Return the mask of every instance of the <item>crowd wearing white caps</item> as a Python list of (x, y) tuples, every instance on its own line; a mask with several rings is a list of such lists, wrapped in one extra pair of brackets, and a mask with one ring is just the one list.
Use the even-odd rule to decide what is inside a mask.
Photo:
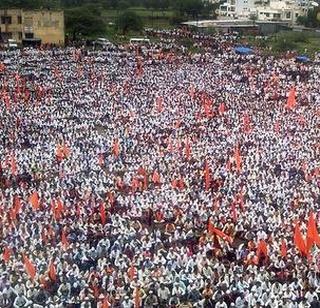
[[(91, 51), (73, 48), (41, 50), (1, 51), (0, 59), (3, 64), (0, 75), (1, 138), (0, 143), (0, 209), (2, 262), (0, 268), (0, 307), (216, 307), (260, 307), (281, 308), (320, 307), (320, 249), (314, 244), (307, 257), (294, 244), (294, 227), (297, 222), (305, 236), (310, 210), (314, 213), (318, 225), (320, 198), (320, 130), (320, 65), (297, 63), (294, 58), (273, 57), (260, 54), (241, 56), (233, 52), (232, 41), (220, 36), (190, 36), (205, 52), (200, 55), (189, 54), (187, 49), (176, 46), (173, 38), (169, 43), (168, 36), (176, 37), (178, 32), (157, 32), (163, 40), (144, 48), (123, 47), (110, 51)], [(288, 94), (294, 88), (296, 92), (296, 108), (287, 108)], [(262, 239), (267, 246), (267, 253), (258, 255), (257, 249)], [(236, 160), (236, 150), (241, 155), (241, 164)], [(30, 272), (29, 263), (33, 264), (34, 276)], [(210, 226), (219, 232), (211, 232)]]

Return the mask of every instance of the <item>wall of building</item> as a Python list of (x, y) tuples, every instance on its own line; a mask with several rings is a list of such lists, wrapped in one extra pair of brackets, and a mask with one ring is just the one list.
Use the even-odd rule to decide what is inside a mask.
[[(64, 15), (63, 11), (44, 11), (24, 11), (23, 16), (23, 25), (27, 28), (30, 23), (32, 23), (33, 31), (35, 38), (40, 38), (43, 44), (52, 43), (50, 44), (64, 45), (65, 36), (64, 31)], [(25, 29), (26, 34), (28, 31), (28, 29)]]
[(0, 10), (0, 30), (4, 39), (12, 38), (21, 43), (24, 38), (36, 38), (41, 39), (42, 43), (45, 44), (49, 43), (59, 45), (64, 45), (65, 40), (64, 21), (64, 11), (38, 10), (31, 10), (11, 9), (6, 10)]

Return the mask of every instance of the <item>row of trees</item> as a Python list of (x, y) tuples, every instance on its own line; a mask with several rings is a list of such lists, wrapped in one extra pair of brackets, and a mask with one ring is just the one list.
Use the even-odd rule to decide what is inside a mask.
[(199, 15), (206, 14), (214, 9), (214, 5), (208, 0), (0, 0), (0, 7), (6, 7), (29, 8), (33, 9), (38, 8), (69, 8), (93, 6), (100, 7), (106, 9), (119, 9), (123, 10), (129, 7), (144, 7), (148, 9), (152, 8), (156, 10), (165, 10), (172, 9), (180, 14), (184, 14), (195, 17)]
[(313, 9), (309, 10), (307, 16), (299, 16), (297, 21), (302, 25), (306, 26), (307, 27), (315, 28), (320, 27), (320, 7), (316, 7)]

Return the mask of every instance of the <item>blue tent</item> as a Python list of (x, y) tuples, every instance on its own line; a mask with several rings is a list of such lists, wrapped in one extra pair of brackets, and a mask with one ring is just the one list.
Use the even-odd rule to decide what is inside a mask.
[(308, 57), (304, 55), (301, 55), (296, 57), (296, 61), (305, 63), (310, 61), (310, 57), (309, 59)]
[(253, 49), (246, 47), (235, 47), (235, 49), (234, 49), (237, 54), (246, 55), (251, 54), (253, 53)]

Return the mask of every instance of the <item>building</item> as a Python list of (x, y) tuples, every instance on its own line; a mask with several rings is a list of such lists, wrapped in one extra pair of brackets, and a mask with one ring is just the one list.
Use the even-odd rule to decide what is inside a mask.
[(257, 0), (227, 0), (227, 1), (220, 5), (218, 13), (220, 17), (223, 17), (229, 19), (231, 18), (236, 19), (248, 18), (255, 10), (255, 1)]
[(295, 24), (298, 16), (302, 16), (306, 14), (305, 8), (294, 1), (280, 1), (270, 0), (270, 2), (264, 5), (260, 5), (256, 7), (257, 19), (263, 21), (285, 21), (291, 24)]
[(3, 42), (9, 39), (14, 39), (19, 43), (30, 40), (40, 39), (42, 44), (49, 44), (64, 45), (65, 40), (64, 21), (64, 12), (59, 10), (35, 10), (13, 9), (0, 9), (0, 35)]
[(308, 8), (308, 2), (305, 0), (291, 0), (293, 1), (287, 0), (227, 0), (226, 2), (220, 5), (218, 15), (219, 13), (220, 18), (227, 18), (244, 19), (253, 18), (257, 20), (264, 21), (282, 21), (287, 22), (290, 24), (295, 24), (298, 16), (302, 16), (307, 14)]
[(226, 33), (237, 32), (241, 34), (250, 35), (268, 35), (276, 33), (283, 30), (290, 30), (289, 22), (281, 21), (254, 21), (247, 19), (221, 19), (219, 20), (212, 20), (192, 21), (181, 23), (185, 26), (192, 28), (196, 28), (200, 30), (205, 32), (207, 29), (212, 28), (216, 29), (219, 33)]

